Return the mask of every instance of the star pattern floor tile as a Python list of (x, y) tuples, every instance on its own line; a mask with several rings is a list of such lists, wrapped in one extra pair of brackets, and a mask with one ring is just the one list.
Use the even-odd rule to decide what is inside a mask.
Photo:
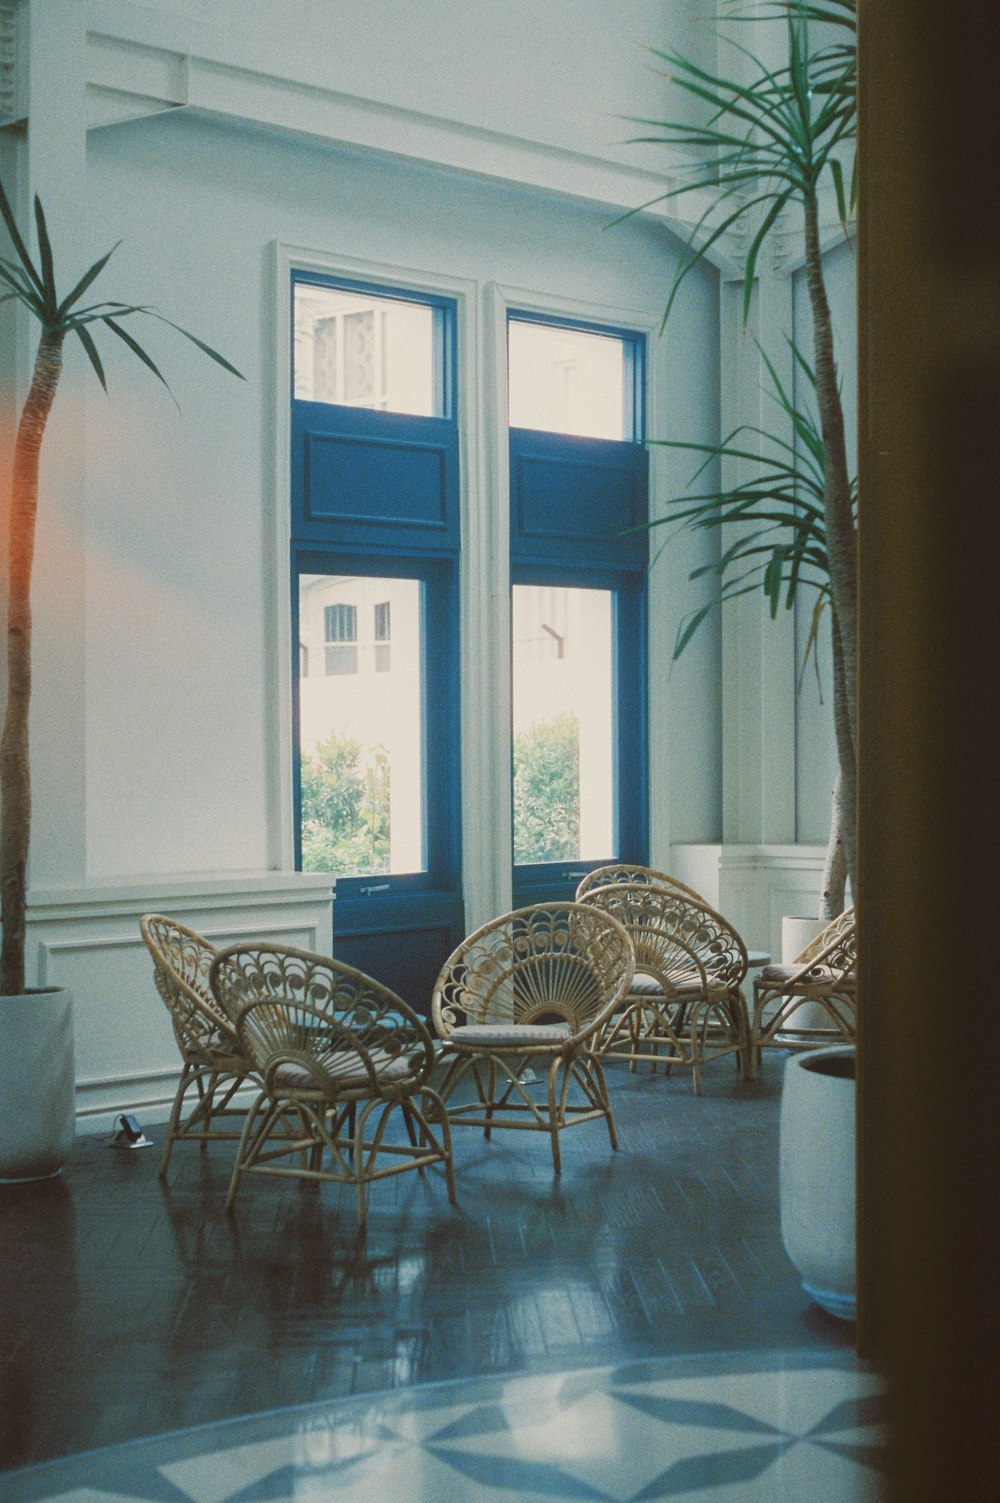
[(424, 1386), (277, 1411), (114, 1446), (9, 1473), (4, 1477), (6, 1503), (330, 1503), (555, 1503), (638, 1503), (642, 1500), (701, 1503), (879, 1503), (885, 1476), (884, 1393), (879, 1377), (846, 1354), (807, 1351), (671, 1357), (600, 1368)]

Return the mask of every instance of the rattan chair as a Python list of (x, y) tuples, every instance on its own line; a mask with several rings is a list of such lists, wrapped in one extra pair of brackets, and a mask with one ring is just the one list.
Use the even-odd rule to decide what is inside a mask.
[[(561, 1168), (559, 1134), (566, 1126), (601, 1117), (605, 1120), (613, 1149), (618, 1143), (603, 1070), (593, 1048), (606, 1018), (619, 1006), (631, 983), (633, 964), (631, 942), (619, 923), (593, 908), (573, 903), (544, 903), (499, 916), (466, 939), (449, 958), (438, 978), (432, 998), (432, 1021), (442, 1041), (446, 1067), (441, 1089), (452, 1125), (481, 1126), (488, 1140), (494, 1127), (547, 1132), (556, 1174)], [(545, 1096), (532, 1096), (528, 1073), (536, 1067), (545, 1074)], [(476, 1098), (470, 1103), (452, 1099), (461, 1082), (472, 1083)]]
[[(158, 1172), (165, 1178), (174, 1142), (181, 1140), (211, 1141), (240, 1139), (246, 1107), (232, 1105), (235, 1095), (253, 1068), (238, 1042), (235, 1027), (213, 995), (209, 983), (209, 970), (218, 950), (208, 939), (165, 915), (147, 914), (140, 917), (140, 932), (153, 960), (155, 985), (168, 1010), (183, 1065), (168, 1124)], [(193, 1087), (198, 1099), (184, 1116), (185, 1099)], [(240, 1119), (239, 1126), (215, 1124)]]
[[(376, 980), (331, 958), (276, 944), (244, 943), (222, 950), (211, 965), (210, 982), (219, 1003), (235, 1018), (239, 1043), (254, 1063), (263, 1086), (248, 1114), (230, 1184), (226, 1210), (232, 1206), (242, 1174), (256, 1173), (353, 1184), (356, 1189), (359, 1226), (367, 1222), (367, 1185), (392, 1175), (438, 1163), (444, 1166), (449, 1200), (454, 1204), (455, 1188), (449, 1123), (441, 1098), (427, 1083), (436, 1058), (428, 1028), (406, 1003)], [(388, 1131), (395, 1118), (405, 1129), (405, 1139)]]
[(631, 937), (636, 959), (634, 980), (621, 1008), (605, 1023), (598, 1047), (603, 1057), (626, 1057), (633, 1071), (640, 1062), (690, 1068), (695, 1094), (701, 1093), (701, 1066), (709, 1061), (733, 1053), (744, 1078), (749, 1072), (749, 1020), (742, 987), (747, 968), (747, 953), (742, 940), (729, 923), (688, 889), (646, 881), (629, 882), (616, 879), (586, 890), (581, 900), (620, 920)]
[[(852, 906), (830, 922), (790, 964), (766, 966), (755, 981), (752, 1032), (752, 1071), (756, 1075), (763, 1047), (779, 1047), (792, 1050), (814, 1048), (836, 1043), (853, 1043), (856, 1036), (856, 950), (855, 911)], [(806, 1004), (817, 1004), (826, 1016), (824, 1022), (817, 1027), (814, 1008), (807, 1009), (812, 1016), (807, 1019)]]
[(623, 884), (641, 884), (661, 887), (683, 893), (701, 903), (706, 902), (702, 895), (679, 880), (665, 873), (643, 865), (623, 863), (611, 863), (593, 869), (585, 874), (576, 889), (576, 901), (583, 901), (588, 893), (600, 887)]

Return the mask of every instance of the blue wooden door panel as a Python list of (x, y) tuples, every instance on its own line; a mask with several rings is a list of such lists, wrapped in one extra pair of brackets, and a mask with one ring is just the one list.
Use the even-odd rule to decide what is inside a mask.
[(647, 522), (648, 452), (639, 444), (581, 438), (517, 428), (510, 430), (511, 550), (513, 559), (552, 558), (554, 549), (562, 557), (582, 561), (644, 566), (648, 550), (646, 531), (628, 532)]
[(292, 450), (293, 535), (304, 541), (334, 541), (343, 546), (360, 547), (390, 539), (394, 545), (454, 549), (459, 539), (459, 463), (457, 430), (454, 421), (339, 407), (297, 400), (293, 405)]
[(431, 997), (435, 980), (448, 957), (464, 937), (464, 906), (455, 892), (430, 892), (395, 898), (389, 908), (373, 899), (337, 900), (334, 907), (334, 956), (383, 982), (410, 1004), (421, 1016), (429, 1017)]

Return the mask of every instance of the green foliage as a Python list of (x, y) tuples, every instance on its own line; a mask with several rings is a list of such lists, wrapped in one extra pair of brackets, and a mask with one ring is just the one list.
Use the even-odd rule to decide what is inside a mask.
[(310, 753), (301, 753), (301, 825), (303, 870), (326, 871), (346, 876), (388, 872), (390, 860), (390, 763), (385, 749), (378, 746), (365, 758), (359, 741), (334, 732)]
[[(669, 66), (669, 81), (700, 101), (706, 110), (703, 124), (644, 121), (658, 132), (638, 139), (685, 148), (696, 157), (681, 186), (655, 201), (695, 189), (708, 196), (708, 205), (691, 232), (668, 293), (665, 324), (683, 280), (722, 236), (739, 227), (747, 232), (748, 246), (743, 259), (743, 318), (746, 323), (761, 249), (791, 204), (814, 213), (822, 181), (829, 177), (843, 222), (855, 204), (854, 144), (856, 133), (856, 0), (772, 0), (755, 12), (729, 13), (730, 21), (772, 19), (785, 25), (787, 65), (775, 69), (730, 38), (723, 37), (739, 58), (750, 81), (707, 72), (678, 54), (654, 53)], [(741, 478), (731, 488), (716, 487), (672, 499), (670, 515), (652, 524), (707, 530), (734, 523), (716, 561), (691, 572), (691, 580), (714, 574), (720, 583), (712, 599), (686, 615), (680, 624), (672, 653), (675, 661), (709, 613), (723, 601), (763, 588), (773, 619), (782, 603), (791, 609), (801, 586), (812, 588), (817, 596), (805, 657), (814, 649), (822, 613), (834, 603), (827, 539), (825, 454), (820, 425), (809, 408), (792, 400), (767, 355), (761, 350), (782, 422), (776, 431), (744, 424), (715, 445), (663, 440), (660, 445), (702, 456), (692, 482), (697, 482), (714, 462), (734, 462)], [(813, 51), (810, 40), (810, 23), (840, 30), (844, 37)], [(793, 358), (813, 398), (818, 394), (815, 372), (793, 342)], [(851, 162), (849, 189), (845, 187), (844, 161)], [(856, 504), (856, 485), (851, 481), (851, 504)]]
[[(667, 66), (670, 82), (701, 102), (706, 111), (703, 124), (634, 119), (655, 133), (633, 138), (633, 142), (681, 147), (696, 158), (680, 186), (643, 204), (644, 209), (686, 192), (708, 192), (710, 203), (691, 231), (668, 295), (664, 325), (682, 281), (714, 244), (735, 227), (748, 230), (750, 239), (743, 266), (743, 317), (747, 319), (758, 260), (763, 245), (789, 205), (815, 203), (823, 179), (829, 175), (842, 221), (846, 221), (857, 196), (853, 145), (856, 134), (856, 0), (774, 0), (762, 13), (784, 22), (787, 35), (787, 65), (773, 70), (760, 58), (727, 37), (720, 38), (751, 68), (751, 80), (707, 72), (682, 56), (650, 49)], [(846, 30), (847, 38), (813, 52), (810, 42), (810, 21)], [(849, 187), (845, 187), (844, 155), (851, 161)]]
[(17, 226), (7, 195), (0, 183), (0, 212), (15, 250), (17, 260), (0, 257), (0, 283), (9, 289), (0, 299), (0, 304), (15, 299), (42, 325), (43, 332), (63, 338), (71, 333), (77, 335), (104, 390), (108, 390), (103, 366), (90, 329), (99, 324), (116, 336), (169, 390), (168, 384), (150, 355), (122, 325), (122, 320), (139, 315), (167, 324), (231, 374), (245, 380), (241, 372), (213, 348), (149, 306), (106, 301), (81, 306), (81, 299), (108, 263), (117, 244), (90, 267), (66, 296), (60, 299), (56, 286), (54, 259), (43, 209), (37, 194), (33, 200), (40, 259), (36, 267)]
[(580, 808), (579, 750), (579, 722), (574, 713), (565, 712), (549, 720), (538, 721), (514, 737), (514, 858), (517, 863), (551, 862), (576, 859), (579, 853)]
[[(790, 439), (755, 425), (740, 425), (718, 445), (666, 440), (659, 445), (704, 456), (691, 482), (696, 482), (713, 460), (738, 462), (745, 476), (732, 488), (684, 495), (670, 500), (671, 514), (651, 524), (711, 530), (733, 522), (741, 523), (739, 536), (721, 551), (717, 560), (690, 572), (691, 581), (711, 573), (719, 577), (719, 590), (713, 599), (685, 616), (680, 625), (672, 654), (676, 661), (706, 616), (721, 602), (763, 587), (773, 620), (784, 596), (785, 609), (791, 609), (801, 587), (814, 589), (817, 599), (805, 658), (814, 649), (821, 614), (830, 605), (831, 585), (824, 510), (824, 453), (822, 437), (813, 414), (796, 407), (767, 356), (760, 351), (774, 390), (770, 394), (788, 421)], [(791, 344), (794, 359), (810, 388), (816, 387), (813, 370), (795, 345)], [(852, 499), (856, 502), (856, 487), (852, 481)]]

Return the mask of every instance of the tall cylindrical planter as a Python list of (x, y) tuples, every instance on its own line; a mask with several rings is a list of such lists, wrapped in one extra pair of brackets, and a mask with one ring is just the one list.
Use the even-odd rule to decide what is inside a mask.
[(66, 989), (37, 989), (18, 996), (0, 996), (0, 1183), (21, 1182), (51, 1177), (61, 1170), (71, 1151), (75, 1133), (75, 1091), (72, 996)]
[[(816, 917), (784, 916), (782, 920), (782, 964), (791, 965), (800, 954), (824, 929), (827, 921)], [(789, 1021), (789, 1028), (805, 1030), (828, 1030), (832, 1040), (842, 1036), (833, 1024), (830, 1015), (820, 1003), (807, 1001), (800, 1004)], [(825, 1042), (819, 1038), (818, 1043)]]
[(854, 1046), (839, 1046), (791, 1055), (785, 1068), (780, 1121), (780, 1190), (782, 1238), (789, 1256), (799, 1272), (804, 1289), (820, 1306), (841, 1319), (854, 1320), (856, 1308), (855, 1153), (856, 1063)]

